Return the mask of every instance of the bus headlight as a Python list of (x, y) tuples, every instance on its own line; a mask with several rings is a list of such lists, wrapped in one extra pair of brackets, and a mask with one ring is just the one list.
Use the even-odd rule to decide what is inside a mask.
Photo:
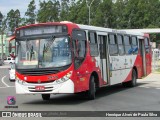
[(67, 73), (66, 77), (69, 78), (71, 77), (72, 73), (72, 71), (68, 72), (70, 73)]
[(71, 75), (72, 75), (72, 71), (68, 72), (70, 73), (66, 73), (68, 74), (63, 77), (57, 80), (56, 79), (57, 84), (63, 83), (64, 82), (70, 79)]
[(22, 80), (20, 80), (16, 75), (16, 80), (19, 84), (24, 85), (26, 82)]
[(61, 78), (57, 80), (56, 79), (57, 84), (63, 83), (64, 82), (68, 80), (68, 78), (67, 80), (64, 76), (63, 78)]

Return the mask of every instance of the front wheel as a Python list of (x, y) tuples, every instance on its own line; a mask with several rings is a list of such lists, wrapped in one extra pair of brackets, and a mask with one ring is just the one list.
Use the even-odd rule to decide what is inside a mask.
[(49, 100), (50, 98), (50, 94), (42, 94), (42, 99), (45, 100)]
[(89, 90), (87, 92), (87, 97), (90, 101), (91, 100), (95, 99), (96, 85), (95, 82), (94, 78), (95, 80), (94, 76), (91, 76), (89, 86)]

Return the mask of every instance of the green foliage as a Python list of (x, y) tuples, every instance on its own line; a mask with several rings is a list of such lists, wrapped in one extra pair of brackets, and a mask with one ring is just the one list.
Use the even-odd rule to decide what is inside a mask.
[(105, 0), (99, 4), (98, 9), (96, 9), (95, 15), (93, 21), (93, 25), (97, 26), (108, 27), (112, 27), (113, 25), (112, 26), (113, 19), (112, 21), (113, 17), (113, 5), (112, 0)]
[(61, 2), (61, 6), (60, 17), (60, 21), (64, 21), (68, 20), (69, 12), (69, 5), (68, 4), (69, 0), (64, 0)]
[(130, 28), (128, 29), (143, 28), (156, 28), (160, 27), (160, 0), (40, 0), (39, 3), (40, 8), (39, 9), (36, 15), (36, 11), (35, 0), (31, 0), (31, 2), (29, 3), (27, 11), (25, 13), (25, 17), (23, 18), (20, 17), (20, 11), (18, 10), (13, 10), (13, 9), (9, 11), (6, 18), (5, 23), (7, 26), (9, 31), (13, 32), (15, 28), (16, 27), (28, 24), (33, 24), (36, 20), (39, 22), (43, 22), (64, 21), (69, 21), (74, 22), (80, 24), (89, 24), (89, 6), (90, 8), (90, 19), (91, 25), (121, 29), (125, 29)]
[(86, 2), (83, 0), (79, 0), (79, 2), (77, 4), (76, 10), (77, 8), (76, 12), (77, 16), (76, 21), (76, 23), (83, 24), (88, 24), (88, 20), (87, 17), (88, 19), (87, 9)]
[[(160, 20), (160, 16), (159, 18), (158, 14), (160, 11), (160, 1), (158, 0), (124, 0), (117, 0), (117, 2), (115, 4), (115, 12), (118, 16), (118, 20), (116, 21), (117, 27), (118, 28), (128, 28), (132, 29), (145, 28), (151, 28), (160, 27), (158, 20)], [(121, 7), (122, 9), (122, 10), (120, 9)]]
[(59, 13), (60, 5), (59, 1), (54, 1), (48, 0), (50, 1), (45, 2), (47, 1), (40, 2), (40, 9), (38, 10), (37, 19), (38, 22), (48, 22), (59, 21)]
[(17, 28), (18, 27), (21, 21), (19, 20), (21, 20), (20, 15), (20, 11), (18, 9), (14, 11), (13, 9), (9, 11), (7, 15), (6, 21), (9, 31), (11, 31), (12, 35), (16, 27)]
[(32, 0), (28, 6), (28, 8), (26, 12), (25, 13), (25, 14), (28, 18), (27, 17), (25, 23), (27, 24), (31, 24), (35, 23), (36, 19), (36, 15), (35, 11), (36, 9), (35, 0)]
[(0, 10), (0, 15), (2, 18), (0, 22), (1, 22), (0, 27), (0, 32), (4, 33), (7, 27), (7, 21), (6, 23), (7, 20), (5, 16), (1, 13), (1, 12)]

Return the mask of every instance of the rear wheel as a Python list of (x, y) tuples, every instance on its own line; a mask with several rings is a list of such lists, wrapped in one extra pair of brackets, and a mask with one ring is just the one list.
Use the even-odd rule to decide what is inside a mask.
[(42, 99), (45, 100), (49, 100), (50, 98), (50, 94), (42, 94)]
[(132, 71), (132, 80), (128, 82), (124, 82), (123, 85), (125, 87), (133, 87), (137, 85), (137, 74), (134, 68)]
[(91, 100), (95, 99), (96, 85), (95, 82), (94, 78), (95, 80), (94, 76), (91, 76), (89, 86), (89, 90), (87, 92), (87, 97), (90, 101)]
[(136, 69), (133, 69), (132, 74), (132, 81), (130, 82), (130, 86), (133, 87), (137, 85), (137, 74), (135, 70)]

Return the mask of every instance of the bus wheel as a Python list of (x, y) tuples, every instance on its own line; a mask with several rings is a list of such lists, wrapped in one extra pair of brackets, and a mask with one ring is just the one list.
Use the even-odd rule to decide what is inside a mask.
[(50, 98), (50, 94), (42, 94), (42, 99), (45, 100), (49, 100)]
[(135, 69), (133, 69), (132, 74), (132, 81), (130, 81), (130, 86), (133, 87), (137, 85), (137, 75)]
[(122, 83), (124, 87), (133, 87), (137, 85), (137, 75), (135, 69), (133, 69), (132, 72), (132, 80), (131, 81)]
[(91, 100), (95, 99), (96, 85), (94, 79), (95, 79), (94, 76), (91, 76), (89, 86), (89, 90), (87, 92), (87, 97), (90, 101)]

